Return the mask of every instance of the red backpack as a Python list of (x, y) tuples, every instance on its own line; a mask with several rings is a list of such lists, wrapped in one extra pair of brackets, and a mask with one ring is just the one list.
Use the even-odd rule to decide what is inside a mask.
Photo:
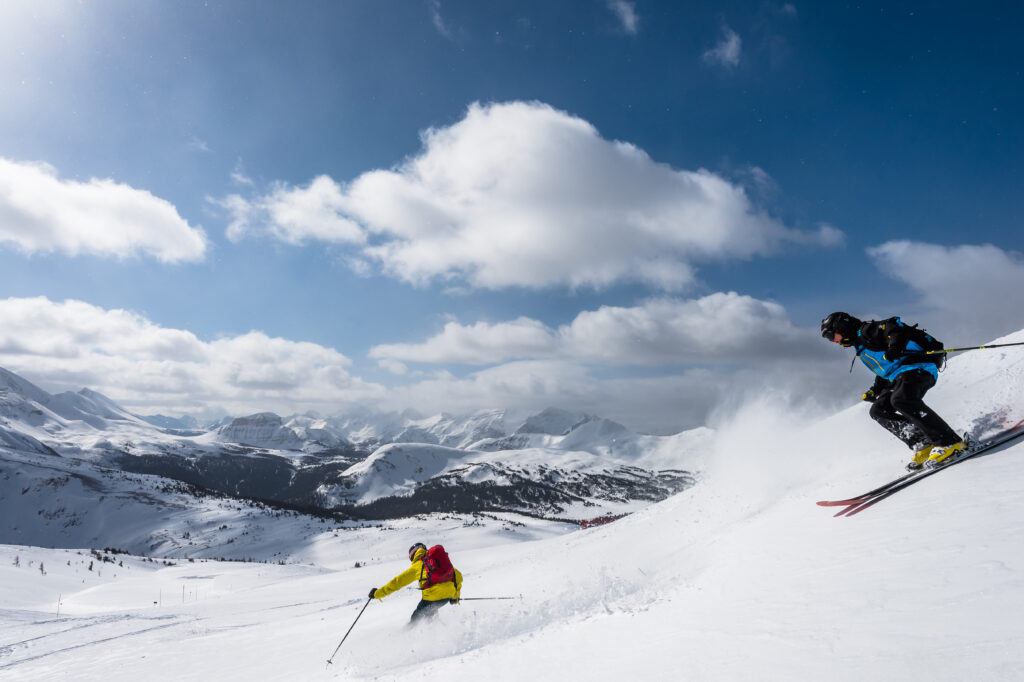
[(427, 550), (422, 559), (423, 568), (421, 574), (421, 589), (426, 589), (436, 584), (455, 581), (454, 568), (443, 546), (435, 545)]

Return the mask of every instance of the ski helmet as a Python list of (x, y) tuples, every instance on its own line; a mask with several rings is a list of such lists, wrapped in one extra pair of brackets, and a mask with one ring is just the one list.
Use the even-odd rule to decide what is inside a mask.
[(408, 552), (409, 560), (413, 562), (416, 550), (423, 548), (425, 552), (427, 548), (423, 543), (416, 543), (410, 547)]
[(846, 348), (852, 345), (859, 329), (862, 324), (860, 320), (844, 312), (834, 312), (822, 320), (821, 327), (821, 333), (824, 338), (832, 340), (837, 332), (842, 336), (840, 344)]

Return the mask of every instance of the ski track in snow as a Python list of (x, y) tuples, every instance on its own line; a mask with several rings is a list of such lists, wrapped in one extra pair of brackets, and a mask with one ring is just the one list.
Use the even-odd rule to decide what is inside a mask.
[[(152, 618), (125, 615), (98, 619), (83, 619), (89, 621), (64, 630), (39, 636), (35, 638), (11, 644), (3, 648), (12, 654), (16, 647), (30, 647), (37, 642), (59, 640), (65, 635), (83, 629), (103, 628), (112, 623), (126, 623), (134, 627), (129, 631), (112, 634), (104, 637), (75, 644), (62, 648), (55, 648), (40, 654), (26, 657), (15, 662), (6, 664), (0, 663), (0, 670), (13, 667), (39, 659), (68, 653), (73, 651), (116, 641), (123, 643), (124, 639), (143, 634), (178, 626), (183, 624), (173, 616), (163, 616)], [(175, 622), (138, 629), (139, 621), (175, 619)]]

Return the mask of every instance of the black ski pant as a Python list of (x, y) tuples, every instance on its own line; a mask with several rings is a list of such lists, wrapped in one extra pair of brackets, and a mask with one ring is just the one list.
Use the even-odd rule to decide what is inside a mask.
[(443, 599), (432, 601), (421, 599), (421, 600), (412, 614), (408, 627), (414, 626), (426, 620), (434, 618), (441, 607), (449, 603), (450, 599)]
[(917, 450), (928, 445), (947, 446), (958, 442), (962, 439), (943, 419), (923, 402), (923, 395), (936, 384), (936, 379), (928, 372), (921, 370), (915, 370), (900, 373), (890, 385), (880, 392), (870, 410), (870, 416), (912, 449)]

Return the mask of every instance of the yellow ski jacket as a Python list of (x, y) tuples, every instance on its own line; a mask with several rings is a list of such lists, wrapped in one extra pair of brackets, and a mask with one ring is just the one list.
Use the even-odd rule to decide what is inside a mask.
[(379, 600), (401, 589), (415, 580), (419, 581), (422, 599), (428, 601), (437, 601), (447, 599), (459, 599), (463, 580), (462, 573), (454, 569), (455, 581), (439, 583), (424, 589), (425, 578), (422, 559), (426, 552), (422, 548), (417, 550), (410, 567), (376, 590), (373, 596)]

